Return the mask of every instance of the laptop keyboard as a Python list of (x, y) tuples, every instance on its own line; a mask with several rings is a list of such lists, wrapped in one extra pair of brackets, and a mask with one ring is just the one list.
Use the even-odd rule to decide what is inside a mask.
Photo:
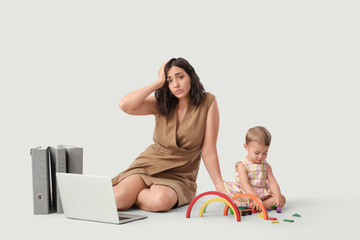
[(125, 220), (130, 218), (128, 217), (123, 217), (119, 212), (118, 217), (119, 220)]

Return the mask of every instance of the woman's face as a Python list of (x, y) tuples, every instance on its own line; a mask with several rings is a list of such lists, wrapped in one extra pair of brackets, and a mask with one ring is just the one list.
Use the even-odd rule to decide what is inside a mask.
[(167, 76), (168, 86), (173, 95), (179, 99), (186, 97), (187, 97), (191, 87), (191, 81), (190, 77), (186, 72), (185, 70), (176, 66), (172, 66), (168, 71)]

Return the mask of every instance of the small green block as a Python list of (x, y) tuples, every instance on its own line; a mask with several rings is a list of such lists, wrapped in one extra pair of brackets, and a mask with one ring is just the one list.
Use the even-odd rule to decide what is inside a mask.
[(277, 209), (277, 207), (275, 203), (274, 205), (270, 206), (270, 209), (275, 210)]
[(285, 222), (294, 222), (294, 220), (286, 219), (282, 220)]
[(292, 215), (295, 217), (301, 217), (301, 215), (296, 213)]

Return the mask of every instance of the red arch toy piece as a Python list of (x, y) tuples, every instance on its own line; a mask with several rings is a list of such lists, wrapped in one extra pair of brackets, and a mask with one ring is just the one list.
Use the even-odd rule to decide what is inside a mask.
[[(241, 194), (238, 194), (233, 196), (232, 199), (233, 200), (240, 197), (246, 197), (250, 198), (256, 202), (261, 208), (264, 218), (264, 220), (268, 220), (268, 216), (266, 207), (261, 203), (260, 199), (255, 196), (251, 194), (245, 193)], [(227, 204), (224, 209), (224, 215), (228, 215), (228, 211), (229, 207)]]
[[(209, 192), (205, 192), (199, 195), (192, 200), (188, 207), (186, 215), (186, 218), (190, 218), (190, 214), (193, 206), (197, 200), (204, 196), (209, 195), (217, 195), (221, 197), (226, 199), (231, 204), (235, 211), (234, 215), (235, 214), (237, 222), (240, 222), (241, 220), (239, 211), (237, 207), (231, 198), (224, 194), (216, 191), (207, 191)], [(226, 211), (226, 215), (224, 210), (224, 212), (224, 216), (228, 215)], [(226, 204), (227, 209), (229, 208), (228, 204), (227, 206)]]

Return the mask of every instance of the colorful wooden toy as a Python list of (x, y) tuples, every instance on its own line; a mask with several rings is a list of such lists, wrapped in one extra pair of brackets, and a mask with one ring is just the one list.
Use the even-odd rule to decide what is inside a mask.
[[(268, 214), (266, 208), (263, 204), (260, 199), (259, 199), (255, 196), (251, 194), (245, 193), (241, 194), (238, 194), (232, 197), (232, 200), (234, 200), (240, 197), (247, 197), (251, 199), (257, 203), (260, 207), (262, 211), (264, 219), (265, 220), (269, 219), (268, 218)], [(224, 209), (224, 215), (228, 215), (229, 206), (227, 204)]]
[[(251, 209), (247, 207), (241, 207), (243, 206), (239, 207), (238, 206), (239, 211), (241, 215), (241, 216), (252, 215), (252, 209)], [(230, 209), (230, 214), (234, 214), (231, 208)]]
[(294, 222), (294, 220), (289, 219), (285, 219), (282, 221), (287, 222)]
[(301, 215), (296, 213), (292, 215), (295, 217), (301, 217)]
[(281, 213), (282, 209), (281, 207), (277, 207), (276, 211), (278, 212), (276, 213)]
[[(227, 208), (226, 215), (224, 210), (224, 216), (228, 215), (228, 212), (229, 206), (232, 206), (232, 210), (233, 209), (236, 221), (239, 222), (241, 221), (240, 213), (237, 207), (231, 198), (224, 194), (219, 192), (213, 191), (209, 191), (201, 194), (194, 198), (190, 203), (187, 210), (186, 217), (186, 218), (190, 218), (191, 211), (193, 206), (196, 202), (199, 199), (204, 196), (209, 195), (216, 195), (225, 199), (227, 202), (223, 201), (226, 205)], [(206, 207), (205, 205), (204, 210)], [(215, 199), (214, 201), (216, 201)]]
[[(233, 207), (231, 205), (226, 199), (219, 197), (217, 198), (215, 198), (211, 199), (204, 203), (200, 210), (199, 215), (199, 217), (203, 217), (203, 213), (204, 213), (206, 208), (211, 202), (218, 201), (223, 202), (227, 205), (230, 205), (230, 208), (234, 211)], [(235, 217), (236, 219), (236, 216)]]
[(276, 210), (277, 207), (275, 203), (274, 205), (270, 206), (270, 207), (272, 210)]
[(241, 216), (252, 215), (252, 209), (248, 209), (250, 208), (246, 209), (239, 209), (239, 211), (241, 215)]
[(240, 210), (249, 209), (247, 206), (239, 206), (238, 209)]

